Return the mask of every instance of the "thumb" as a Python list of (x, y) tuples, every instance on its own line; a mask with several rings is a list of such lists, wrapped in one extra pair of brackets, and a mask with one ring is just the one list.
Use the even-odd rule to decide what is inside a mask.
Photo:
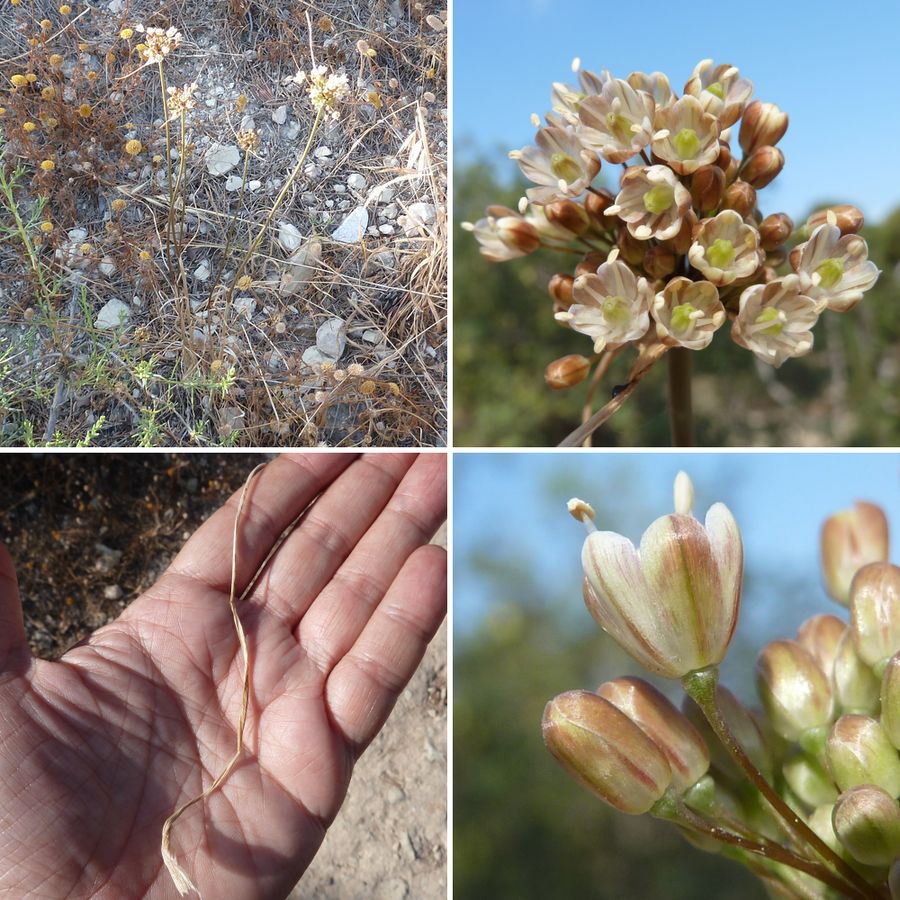
[(21, 603), (14, 564), (4, 544), (0, 541), (0, 672), (12, 666), (16, 657), (23, 653), (27, 656), (28, 651), (24, 628)]

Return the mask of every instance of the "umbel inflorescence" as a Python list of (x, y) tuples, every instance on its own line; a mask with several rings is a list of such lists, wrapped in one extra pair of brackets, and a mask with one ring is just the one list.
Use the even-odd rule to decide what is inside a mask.
[[(785, 213), (762, 214), (757, 194), (778, 176), (786, 160), (777, 145), (787, 130), (788, 116), (774, 104), (751, 99), (753, 86), (734, 66), (699, 62), (678, 98), (664, 73), (633, 72), (626, 80), (579, 70), (579, 86), (554, 83), (544, 125), (535, 115), (535, 144), (509, 154), (532, 183), (516, 210), (492, 205), (480, 221), (463, 225), (475, 235), (487, 260), (501, 262), (530, 254), (542, 247), (584, 254), (573, 273), (556, 273), (548, 284), (556, 321), (592, 340), (594, 356), (570, 355), (550, 363), (544, 375), (551, 388), (567, 388), (584, 380), (603, 357), (631, 345), (641, 352), (630, 377), (637, 380), (669, 349), (703, 350), (729, 320), (732, 340), (764, 362), (776, 367), (813, 349), (813, 328), (824, 311), (848, 312), (879, 277), (860, 232), (864, 215), (853, 206), (838, 206), (813, 215), (799, 230)], [(598, 177), (619, 185), (616, 191), (594, 185)]]
[(630, 815), (647, 813), (674, 822), (688, 839), (702, 849), (722, 853), (752, 869), (774, 896), (785, 898), (900, 898), (900, 575), (900, 568), (888, 563), (888, 523), (881, 508), (862, 502), (827, 519), (821, 536), (824, 583), (832, 598), (849, 609), (849, 622), (828, 613), (804, 621), (794, 638), (770, 642), (759, 655), (755, 675), (762, 711), (749, 711), (718, 680), (718, 667), (726, 655), (738, 619), (743, 571), (743, 546), (739, 528), (726, 506), (716, 503), (701, 524), (692, 514), (693, 486), (681, 472), (675, 482), (675, 513), (654, 521), (637, 547), (619, 534), (595, 530), (593, 509), (581, 500), (569, 501), (569, 511), (589, 528), (582, 552), (585, 603), (598, 624), (651, 673), (680, 681), (687, 696), (681, 711), (646, 680), (620, 677), (592, 691), (569, 691), (547, 703), (542, 728), (548, 749), (578, 781), (615, 808)]

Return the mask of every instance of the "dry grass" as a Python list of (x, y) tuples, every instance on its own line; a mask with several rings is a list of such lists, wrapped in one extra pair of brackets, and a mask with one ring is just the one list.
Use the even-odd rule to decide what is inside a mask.
[[(120, 12), (74, 4), (67, 16), (46, 0), (19, 0), (0, 24), (0, 105), (6, 190), (0, 197), (0, 444), (197, 445), (442, 445), (446, 439), (446, 37), (441, 6), (426, 4), (403, 6), (381, 0), (306, 2), (230, 0), (185, 5), (126, 2)], [(185, 41), (164, 63), (169, 86), (198, 82), (198, 107), (187, 114), (183, 188), (175, 204), (176, 242), (166, 236), (170, 205), (159, 80), (156, 66), (143, 66), (135, 47), (140, 35), (119, 36), (135, 24), (179, 28)], [(233, 292), (234, 275), (306, 142), (315, 114), (301, 88), (286, 82), (300, 69), (311, 69), (314, 62), (348, 73), (351, 91), (337, 121), (324, 123), (312, 144), (312, 154)], [(232, 144), (249, 116), (256, 125), (261, 145), (248, 161), (248, 179), (260, 188), (227, 192), (224, 177), (208, 174), (204, 155), (210, 143)], [(323, 247), (309, 283), (291, 296), (279, 291), (287, 253), (275, 240), (282, 221)], [(333, 366), (302, 361), (320, 324), (337, 316), (347, 324), (347, 349)], [(366, 205), (371, 224), (387, 226), (355, 243), (335, 242), (330, 233), (356, 205)], [(120, 328), (98, 328), (97, 314), (112, 297), (128, 305), (128, 323)], [(414, 204), (434, 206), (435, 222), (400, 224)], [(345, 186), (352, 172), (366, 180), (358, 194)], [(288, 126), (273, 122), (273, 112), (287, 105)], [(387, 184), (395, 194), (388, 203), (377, 198)], [(127, 141), (141, 141), (138, 153), (126, 151)], [(176, 180), (182, 159), (172, 154)], [(178, 145), (178, 119), (170, 127)], [(232, 228), (231, 252), (223, 255)], [(222, 287), (212, 290), (220, 270)]]

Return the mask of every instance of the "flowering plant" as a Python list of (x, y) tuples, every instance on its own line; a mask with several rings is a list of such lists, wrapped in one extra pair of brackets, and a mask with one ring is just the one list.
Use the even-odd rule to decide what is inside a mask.
[(681, 472), (675, 482), (675, 513), (654, 521), (637, 547), (620, 535), (595, 529), (593, 509), (581, 500), (570, 500), (569, 511), (589, 528), (582, 552), (585, 603), (595, 619), (627, 652), (654, 674), (680, 680), (686, 695), (682, 711), (642, 678), (618, 678), (592, 691), (569, 691), (547, 703), (542, 728), (547, 748), (586, 788), (623, 813), (652, 815), (675, 823), (692, 843), (709, 852), (719, 851), (755, 872), (777, 898), (900, 898), (900, 575), (900, 568), (887, 562), (889, 525), (881, 509), (866, 502), (828, 518), (822, 530), (822, 563), (826, 588), (836, 602), (849, 607), (850, 622), (826, 613), (803, 622), (794, 638), (770, 642), (759, 655), (755, 673), (762, 711), (749, 711), (718, 680), (718, 668), (728, 650), (739, 612), (743, 566), (742, 538), (735, 520), (724, 504), (714, 504), (702, 524), (692, 516), (693, 486)]
[[(699, 62), (679, 98), (663, 73), (632, 72), (625, 80), (580, 69), (577, 59), (578, 86), (554, 83), (544, 124), (534, 115), (535, 144), (510, 153), (532, 185), (515, 210), (492, 205), (483, 219), (462, 226), (473, 232), (486, 259), (497, 262), (519, 258), (543, 247), (582, 256), (572, 273), (555, 273), (548, 286), (557, 322), (592, 339), (593, 355), (571, 354), (548, 364), (544, 380), (555, 390), (571, 387), (593, 375), (583, 421), (561, 444), (578, 445), (620, 408), (655, 362), (668, 356), (673, 444), (692, 444), (689, 351), (707, 348), (717, 330), (730, 320), (733, 341), (773, 367), (811, 351), (816, 320), (826, 311), (848, 312), (880, 275), (859, 232), (864, 218), (857, 208), (843, 204), (814, 214), (799, 230), (785, 213), (762, 214), (757, 194), (779, 175), (786, 159), (777, 145), (788, 128), (788, 116), (774, 104), (750, 99), (754, 88), (733, 65)], [(592, 414), (591, 398), (615, 356), (628, 346), (638, 351), (626, 384), (618, 386), (611, 401)], [(593, 184), (603, 166), (622, 165), (615, 192)], [(741, 156), (731, 146), (735, 135)]]

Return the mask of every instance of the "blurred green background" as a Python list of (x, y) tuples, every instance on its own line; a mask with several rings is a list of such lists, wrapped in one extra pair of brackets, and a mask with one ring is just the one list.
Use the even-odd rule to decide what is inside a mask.
[[(454, 460), (454, 665), (453, 744), (454, 896), (460, 900), (707, 900), (724, 897), (742, 900), (766, 896), (757, 881), (736, 864), (693, 848), (670, 827), (645, 816), (633, 817), (614, 812), (570, 779), (542, 745), (540, 724), (544, 703), (557, 694), (575, 688), (594, 689), (613, 676), (646, 674), (595, 625), (582, 603), (580, 553), (585, 530), (566, 513), (565, 500), (577, 495), (595, 505), (598, 528), (615, 530), (636, 541), (654, 518), (672, 511), (671, 484), (679, 468), (693, 476), (697, 493), (696, 515), (702, 519), (711, 502), (725, 501), (741, 526), (746, 560), (741, 616), (734, 641), (722, 669), (723, 681), (745, 702), (754, 704), (753, 664), (757, 653), (771, 639), (794, 635), (801, 622), (819, 611), (846, 617), (846, 611), (829, 600), (820, 584), (818, 530), (825, 517), (859, 499), (876, 500), (890, 513), (900, 509), (900, 457), (895, 453), (708, 453), (560, 453), (456, 453)], [(681, 692), (674, 683), (647, 677), (678, 703)], [(893, 560), (898, 560), (898, 534), (893, 535)]]
[[(849, 314), (823, 314), (815, 330), (815, 348), (806, 358), (788, 360), (778, 371), (760, 362), (729, 339), (730, 326), (720, 329), (709, 349), (692, 354), (696, 437), (698, 446), (896, 446), (900, 441), (900, 287), (897, 269), (900, 258), (900, 208), (881, 223), (864, 229), (871, 257), (882, 270), (880, 281)], [(507, 177), (513, 164), (507, 160), (501, 171), (463, 145), (454, 171), (455, 209), (453, 302), (454, 316), (454, 437), (456, 446), (554, 446), (579, 424), (587, 384), (560, 392), (549, 390), (542, 379), (546, 364), (568, 353), (590, 354), (590, 339), (557, 325), (545, 287), (552, 273), (572, 271), (571, 257), (544, 252), (498, 265), (481, 258), (476, 240), (459, 225), (483, 217), (486, 205), (498, 203), (514, 208), (526, 185)], [(667, 446), (670, 442), (667, 412), (665, 362), (654, 367), (622, 409), (594, 434), (594, 446)], [(595, 400), (594, 410), (608, 400), (610, 387), (624, 381), (634, 353), (625, 353), (613, 366)], [(763, 191), (760, 200), (764, 212), (775, 212)]]

